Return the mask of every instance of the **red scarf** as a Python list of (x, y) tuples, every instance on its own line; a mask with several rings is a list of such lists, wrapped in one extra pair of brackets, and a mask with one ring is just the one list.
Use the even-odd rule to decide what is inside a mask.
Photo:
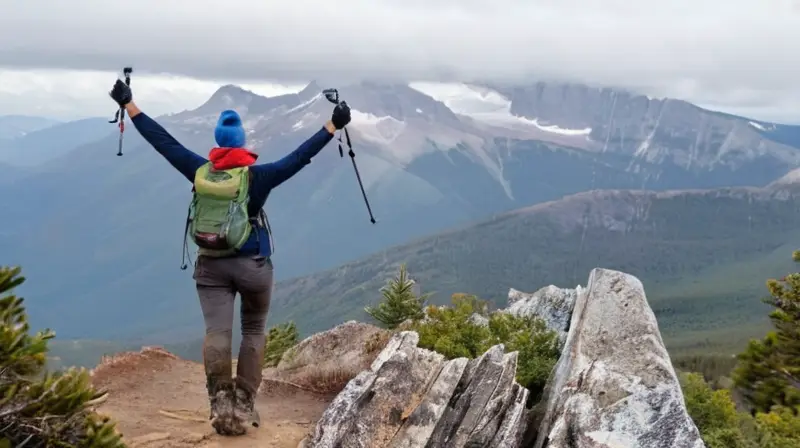
[(217, 147), (210, 150), (209, 159), (212, 163), (213, 168), (216, 170), (223, 170), (240, 167), (247, 166), (254, 164), (259, 155), (243, 148), (221, 148)]

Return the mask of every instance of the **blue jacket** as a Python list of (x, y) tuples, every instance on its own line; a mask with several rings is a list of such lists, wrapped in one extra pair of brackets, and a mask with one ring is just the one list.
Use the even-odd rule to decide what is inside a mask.
[[(250, 166), (251, 184), (249, 192), (250, 198), (248, 213), (250, 217), (255, 217), (263, 207), (271, 190), (290, 178), (311, 162), (312, 157), (318, 154), (325, 145), (332, 140), (333, 135), (323, 127), (296, 149), (278, 161)], [(192, 183), (197, 169), (209, 161), (207, 159), (187, 149), (173, 137), (160, 125), (143, 112), (132, 118), (133, 124), (146, 141), (154, 147), (170, 164)], [(254, 232), (240, 250), (240, 255), (259, 255), (270, 257), (272, 253), (267, 230), (262, 228)]]

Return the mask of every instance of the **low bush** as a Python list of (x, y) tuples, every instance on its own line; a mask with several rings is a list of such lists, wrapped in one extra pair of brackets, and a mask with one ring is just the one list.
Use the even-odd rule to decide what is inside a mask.
[(277, 366), (287, 350), (295, 346), (299, 340), (299, 334), (294, 322), (290, 321), (285, 323), (279, 324), (274, 326), (269, 329), (265, 338), (264, 363), (264, 367), (273, 367)]
[(420, 335), (419, 346), (440, 353), (449, 359), (461, 357), (476, 358), (496, 344), (504, 344), (506, 352), (518, 351), (517, 381), (531, 391), (530, 401), (535, 402), (539, 400), (545, 384), (559, 356), (558, 338), (556, 332), (549, 330), (541, 319), (530, 317), (519, 317), (502, 311), (488, 312), (488, 303), (472, 295), (456, 294), (452, 296), (452, 306), (443, 307), (429, 306), (426, 319), (415, 321), (409, 328)]
[(111, 420), (92, 411), (93, 404), (103, 399), (105, 394), (92, 386), (89, 373), (84, 369), (70, 369), (52, 373), (44, 370), (49, 341), (56, 336), (51, 330), (44, 330), (31, 336), (22, 298), (15, 296), (11, 291), (25, 281), (20, 275), (20, 268), (0, 267), (0, 432), (0, 448), (9, 448), (17, 446), (79, 448), (85, 447), (108, 448), (122, 448), (126, 446)]

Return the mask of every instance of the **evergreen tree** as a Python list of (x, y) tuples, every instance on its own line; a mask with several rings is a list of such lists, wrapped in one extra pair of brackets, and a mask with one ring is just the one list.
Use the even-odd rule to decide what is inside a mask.
[(0, 267), (0, 448), (23, 446), (27, 447), (102, 448), (125, 448), (124, 444), (113, 423), (91, 411), (91, 406), (106, 395), (103, 391), (95, 391), (90, 382), (90, 377), (86, 369), (74, 369), (53, 373), (44, 371), (48, 341), (56, 335), (50, 330), (41, 331), (31, 336), (22, 298), (13, 295), (12, 290), (24, 282), (24, 277), (19, 276), (20, 268)]
[(425, 304), (430, 294), (418, 295), (415, 291), (415, 282), (408, 275), (405, 264), (400, 266), (398, 275), (387, 283), (385, 287), (381, 289), (383, 300), (375, 307), (365, 307), (365, 311), (376, 320), (390, 329), (394, 329), (406, 320), (418, 320), (424, 318)]
[[(800, 414), (800, 273), (793, 273), (779, 280), (773, 279), (766, 282), (771, 296), (763, 300), (775, 308), (769, 315), (774, 328), (762, 341), (754, 340), (750, 342), (746, 351), (739, 355), (739, 364), (734, 372), (734, 381), (757, 411), (768, 412), (776, 405), (786, 407)], [(800, 263), (800, 251), (795, 251), (793, 255), (794, 260)]]
[(295, 324), (292, 320), (288, 322), (271, 327), (268, 331), (265, 339), (264, 364), (267, 367), (274, 367), (278, 365), (285, 352), (296, 345), (299, 339), (299, 334)]

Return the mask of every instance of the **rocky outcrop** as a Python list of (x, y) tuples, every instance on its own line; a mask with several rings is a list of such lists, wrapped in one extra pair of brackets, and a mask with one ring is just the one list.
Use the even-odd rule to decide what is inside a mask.
[(331, 403), (304, 446), (311, 448), (341, 447), (436, 448), (440, 447), (631, 448), (704, 448), (699, 432), (686, 411), (681, 389), (641, 283), (636, 277), (620, 272), (595, 268), (591, 273), (586, 288), (566, 289), (549, 286), (529, 295), (511, 289), (507, 313), (539, 316), (564, 336), (562, 353), (546, 387), (542, 401), (529, 410), (526, 406), (530, 392), (515, 382), (518, 352), (504, 353), (503, 345), (495, 345), (475, 361), (462, 358), (447, 361), (439, 354), (417, 347), (418, 334), (406, 331), (395, 334), (367, 371), (359, 373)]
[(400, 332), (395, 335), (375, 360), (369, 370), (362, 372), (348, 384), (327, 409), (319, 421), (313, 434), (303, 445), (309, 448), (342, 447), (382, 447), (401, 448), (424, 447), (518, 447), (526, 429), (525, 406), (529, 392), (515, 382), (517, 352), (505, 354), (502, 345), (497, 345), (475, 360), (460, 358), (447, 361), (437, 353), (417, 347), (419, 336), (413, 332)]
[(262, 390), (271, 390), (278, 383), (288, 383), (304, 389), (322, 393), (338, 393), (345, 384), (363, 370), (369, 367), (391, 336), (391, 332), (369, 324), (353, 321), (348, 321), (327, 331), (315, 334), (301, 341), (297, 345), (286, 351), (277, 367), (264, 369), (263, 376)]
[(697, 429), (687, 413), (678, 380), (662, 340), (655, 317), (648, 304), (642, 283), (636, 277), (620, 272), (594, 268), (590, 275), (587, 288), (577, 295), (568, 337), (560, 359), (546, 388), (543, 400), (544, 417), (539, 425), (534, 447), (561, 448), (575, 447), (700, 448), (704, 446)]
[(534, 315), (544, 320), (548, 328), (558, 333), (561, 347), (565, 343), (570, 327), (570, 321), (577, 296), (584, 290), (579, 286), (575, 289), (565, 289), (550, 285), (530, 294), (510, 289), (508, 296), (508, 302), (509, 306), (506, 311), (518, 316), (527, 316)]

